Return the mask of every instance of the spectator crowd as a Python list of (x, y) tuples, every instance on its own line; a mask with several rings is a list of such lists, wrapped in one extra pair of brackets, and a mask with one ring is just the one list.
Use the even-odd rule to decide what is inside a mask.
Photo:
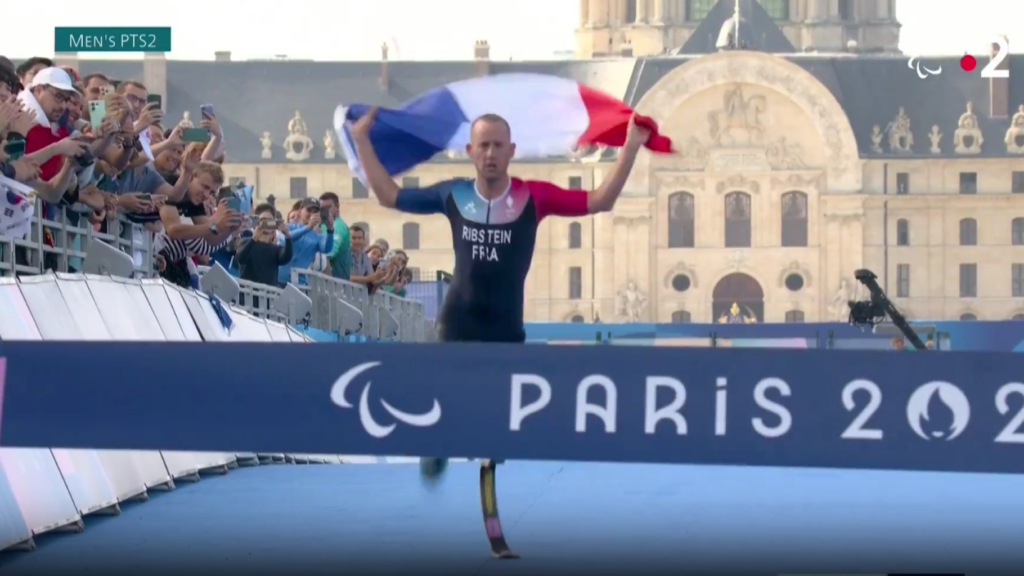
[[(379, 239), (370, 244), (363, 227), (347, 225), (340, 211), (339, 197), (332, 192), (298, 201), (284, 214), (269, 202), (252, 206), (253, 189), (243, 182), (227, 186), (223, 168), (227, 152), (226, 139), (212, 105), (202, 105), (200, 128), (164, 125), (161, 95), (151, 94), (143, 83), (132, 79), (115, 80), (97, 72), (81, 78), (71, 67), (60, 67), (48, 58), (34, 56), (17, 65), (0, 55), (0, 236), (20, 240), (29, 234), (35, 211), (40, 209), (44, 221), (121, 237), (140, 227), (153, 236), (154, 272), (182, 287), (196, 286), (199, 267), (217, 262), (240, 279), (280, 288), (292, 280), (292, 270), (310, 270), (401, 296), (412, 277), (406, 252), (390, 249), (387, 240)], [(9, 242), (0, 242), (0, 261), (52, 271), (79, 271), (81, 259), (60, 260), (59, 250), (43, 251), (42, 256)], [(59, 238), (52, 226), (43, 225), (39, 240), (47, 247), (57, 247)], [(86, 251), (81, 233), (65, 236), (72, 251)]]

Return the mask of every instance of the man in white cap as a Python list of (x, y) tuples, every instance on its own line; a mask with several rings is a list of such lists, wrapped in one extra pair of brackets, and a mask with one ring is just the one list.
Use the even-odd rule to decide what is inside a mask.
[[(24, 136), (26, 141), (25, 154), (28, 155), (43, 149), (68, 137), (71, 129), (66, 125), (62, 125), (62, 119), (66, 118), (65, 113), (76, 91), (70, 75), (61, 68), (49, 67), (36, 73), (26, 88), (17, 96), (24, 107), (36, 117), (36, 124)], [(55, 149), (56, 154), (49, 158), (37, 158), (40, 163), (40, 178), (45, 181), (52, 179), (60, 171), (62, 164), (62, 155)]]

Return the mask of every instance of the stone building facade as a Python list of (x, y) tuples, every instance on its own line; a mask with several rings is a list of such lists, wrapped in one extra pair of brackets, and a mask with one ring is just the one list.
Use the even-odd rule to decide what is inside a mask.
[[(846, 301), (858, 295), (854, 270), (871, 268), (894, 301), (913, 319), (1006, 319), (1024, 316), (1024, 57), (1013, 55), (998, 64), (1010, 77), (984, 80), (979, 73), (991, 57), (978, 53), (978, 70), (960, 71), (957, 58), (927, 58), (927, 66), (944, 72), (923, 78), (899, 54), (804, 53), (765, 8), (768, 2), (749, 2), (743, 15), (751, 40), (743, 49), (716, 50), (715, 42), (734, 11), (735, 0), (720, 0), (672, 55), (583, 59), (564, 62), (491, 62), (486, 42), (477, 42), (467, 62), (389, 62), (385, 50), (380, 62), (229, 62), (177, 62), (154, 57), (114, 73), (141, 78), (164, 93), (169, 117), (197, 116), (200, 103), (213, 102), (230, 140), (228, 174), (256, 185), (259, 198), (273, 193), (281, 210), (301, 198), (332, 190), (343, 198), (342, 212), (348, 223), (368, 222), (372, 238), (383, 237), (409, 252), (412, 264), (422, 270), (452, 270), (451, 232), (444, 219), (384, 211), (350, 172), (330, 130), (334, 109), (340, 101), (393, 105), (425, 90), (461, 79), (506, 72), (533, 72), (573, 78), (616, 96), (659, 121), (678, 149), (673, 155), (642, 154), (613, 213), (574, 219), (547, 219), (541, 227), (527, 289), (526, 316), (531, 321), (557, 321), (790, 322), (846, 319)], [(515, 176), (551, 181), (567, 188), (591, 189), (599, 184), (614, 160), (614, 150), (605, 150), (591, 156), (553, 158), (514, 164)], [(406, 185), (425, 185), (451, 177), (472, 175), (471, 164), (443, 155), (401, 177)], [(790, 0), (791, 15), (825, 7), (831, 15), (840, 3)], [(82, 73), (109, 69), (103, 62), (81, 61)], [(884, 3), (854, 2), (859, 14)], [(648, 8), (679, 5), (683, 2), (647, 2)]]

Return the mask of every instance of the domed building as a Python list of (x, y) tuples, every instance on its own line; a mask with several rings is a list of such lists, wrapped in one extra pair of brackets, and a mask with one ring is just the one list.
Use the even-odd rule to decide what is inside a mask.
[[(542, 225), (527, 289), (526, 318), (543, 321), (774, 322), (846, 320), (846, 301), (858, 295), (854, 270), (867, 267), (906, 315), (920, 319), (1007, 319), (1024, 317), (1024, 56), (995, 57), (978, 53), (976, 70), (962, 71), (958, 58), (922, 58), (912, 67), (899, 51), (893, 0), (581, 0), (577, 59), (567, 61), (491, 62), (487, 42), (478, 42), (465, 62), (389, 62), (385, 46), (380, 62), (233, 61), (223, 52), (215, 62), (168, 61), (156, 54), (141, 62), (80, 61), (83, 75), (95, 70), (144, 80), (153, 92), (163, 93), (172, 120), (212, 101), (230, 139), (228, 174), (255, 184), (262, 198), (273, 193), (279, 206), (330, 190), (342, 196), (346, 221), (369, 223), (370, 235), (405, 249), (419, 270), (452, 270), (451, 232), (445, 219), (386, 212), (349, 172), (330, 128), (339, 101), (394, 105), (428, 89), (473, 76), (529, 71), (569, 77), (614, 95), (657, 120), (679, 149), (676, 155), (641, 154), (625, 192), (612, 213), (576, 219), (548, 219)], [(568, 188), (589, 189), (601, 182), (615, 158), (612, 150), (516, 163), (516, 176), (548, 180)], [(426, 185), (442, 179), (473, 175), (472, 166), (457, 155), (442, 155), (402, 177), (404, 185)], [(1009, 77), (985, 80), (980, 73), (990, 62)]]

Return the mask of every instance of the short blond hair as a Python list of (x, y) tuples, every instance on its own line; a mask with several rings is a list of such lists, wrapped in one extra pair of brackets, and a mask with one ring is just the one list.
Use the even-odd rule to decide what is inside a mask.
[(202, 174), (208, 174), (218, 187), (223, 185), (225, 177), (224, 174), (223, 169), (220, 165), (213, 162), (202, 161), (198, 164), (193, 177), (197, 177)]
[(148, 90), (142, 82), (135, 80), (130, 79), (122, 81), (117, 85), (116, 90), (117, 94), (124, 94), (126, 88), (133, 86), (137, 88), (146, 91), (148, 94)]

